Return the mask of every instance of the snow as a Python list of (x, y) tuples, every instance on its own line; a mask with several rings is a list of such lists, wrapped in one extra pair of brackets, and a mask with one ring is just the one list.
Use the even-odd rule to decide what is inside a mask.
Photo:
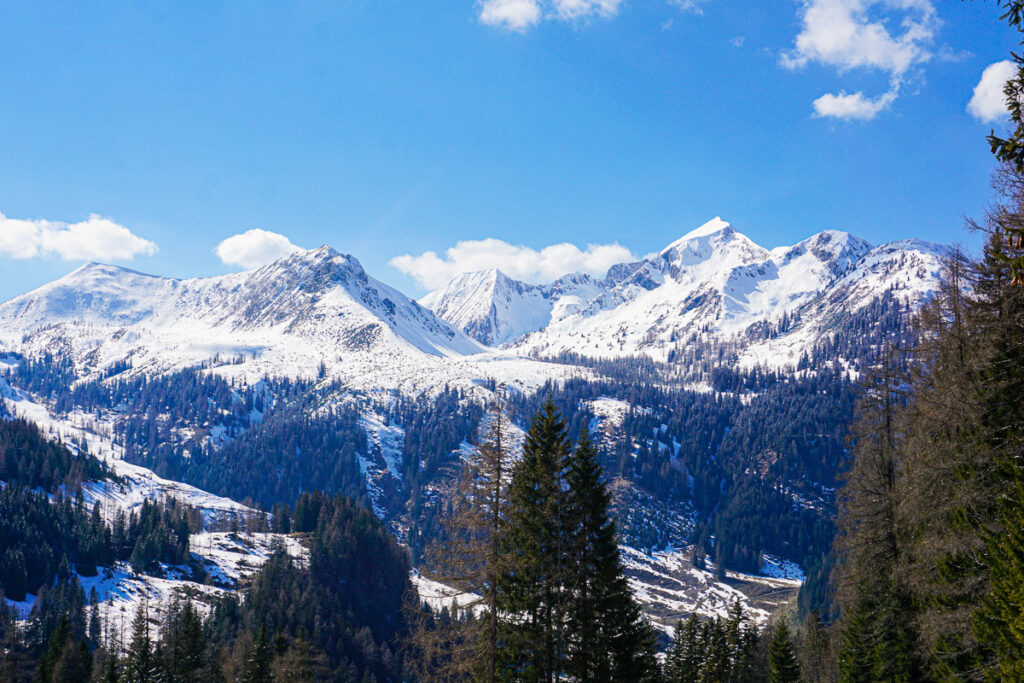
[(165, 479), (158, 476), (150, 470), (123, 460), (123, 450), (111, 441), (109, 426), (97, 423), (93, 415), (76, 411), (71, 413), (64, 419), (54, 417), (44, 405), (34, 401), (19, 389), (16, 400), (1, 397), (11, 414), (33, 421), (45, 434), (51, 434), (74, 451), (78, 450), (77, 442), (84, 442), (89, 453), (108, 464), (115, 474), (124, 479), (123, 483), (105, 482), (90, 482), (83, 485), (84, 498), (89, 507), (99, 501), (104, 515), (109, 519), (113, 517), (119, 508), (128, 512), (141, 506), (145, 500), (154, 502), (171, 497), (199, 509), (207, 523), (261, 514), (230, 499), (214, 495), (183, 483)]
[(423, 604), (427, 605), (431, 610), (438, 611), (446, 608), (450, 610), (453, 606), (462, 608), (468, 605), (472, 608), (483, 609), (482, 598), (478, 594), (463, 592), (423, 576), (414, 570), (410, 575), (410, 579)]
[(604, 425), (607, 424), (616, 427), (620, 427), (632, 406), (627, 402), (621, 400), (608, 397), (600, 397), (590, 401), (586, 404), (589, 409), (595, 416), (595, 424), (591, 424), (591, 430), (597, 429), (598, 424)]
[[(937, 290), (944, 247), (916, 241), (896, 242), (876, 247), (848, 234), (832, 230), (819, 233), (792, 246), (765, 250), (718, 218), (679, 239), (654, 256), (636, 264), (612, 268), (607, 278), (599, 283), (604, 291), (586, 306), (527, 335), (510, 346), (516, 352), (547, 357), (567, 352), (602, 358), (644, 355), (665, 362), (673, 351), (683, 350), (695, 339), (734, 343), (741, 351), (769, 343), (773, 350), (746, 355), (745, 365), (759, 362), (772, 367), (790, 367), (816, 343), (841, 305), (854, 312), (882, 295), (894, 284), (900, 286), (900, 295), (914, 305)], [(768, 342), (750, 342), (745, 333), (754, 326), (798, 315), (815, 323), (800, 325)]]
[(690, 559), (693, 547), (671, 549), (650, 553), (623, 545), (620, 549), (624, 568), (635, 596), (652, 625), (671, 636), (677, 623), (693, 613), (703, 618), (725, 617), (730, 607), (739, 601), (750, 618), (759, 625), (765, 624), (778, 606), (795, 597), (802, 583), (803, 575), (796, 565), (786, 564), (786, 570), (797, 576), (751, 575), (727, 570), (723, 581), (716, 580), (714, 566), (709, 560), (706, 570), (694, 568)]
[(419, 303), (433, 311), (440, 317), (483, 344), (497, 346), (517, 340), (525, 334), (541, 329), (552, 321), (568, 316), (585, 306), (602, 291), (591, 277), (581, 274), (568, 275), (548, 285), (538, 286), (515, 280), (496, 269), (460, 274), (443, 287), (427, 294)]
[[(162, 615), (176, 598), (189, 597), (199, 611), (207, 612), (208, 600), (236, 589), (240, 580), (254, 574), (270, 558), (275, 539), (284, 544), (286, 552), (300, 562), (308, 562), (308, 551), (295, 536), (267, 533), (237, 533), (218, 532), (197, 534), (190, 537), (192, 554), (210, 576), (206, 582), (194, 581), (189, 568), (161, 564), (161, 576), (135, 573), (127, 562), (119, 562), (113, 568), (101, 568), (95, 577), (76, 576), (88, 599), (92, 589), (96, 590), (100, 614), (116, 631), (126, 636), (138, 606), (144, 601), (148, 602), (151, 618), (159, 624)], [(24, 601), (17, 602), (7, 599), (8, 604), (16, 608), (21, 619), (29, 615), (37, 597), (29, 594)]]

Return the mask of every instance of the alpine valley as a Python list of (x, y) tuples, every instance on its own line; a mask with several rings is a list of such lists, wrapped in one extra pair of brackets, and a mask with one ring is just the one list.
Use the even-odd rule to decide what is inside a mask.
[[(243, 536), (229, 530), (267, 512), (277, 513), (310, 491), (345, 494), (367, 505), (409, 554), (414, 582), (426, 600), (441, 600), (447, 588), (416, 572), (432, 539), (461, 462), (488, 427), (488, 406), (498, 399), (516, 439), (549, 396), (576, 434), (586, 429), (595, 439), (616, 515), (622, 553), (633, 591), (656, 626), (667, 634), (686, 614), (723, 615), (737, 599), (762, 623), (783, 604), (817, 605), (824, 600), (838, 474), (844, 466), (858, 378), (881, 345), (905, 346), (913, 340), (912, 313), (937, 291), (949, 248), (912, 239), (875, 246), (844, 232), (822, 231), (790, 247), (763, 248), (718, 218), (638, 262), (615, 265), (602, 279), (576, 273), (542, 285), (519, 282), (496, 270), (462, 274), (417, 302), (367, 274), (355, 258), (321, 246), (245, 272), (188, 281), (152, 275), (94, 263), (0, 305), (0, 413), (25, 419), (75, 453), (97, 455), (110, 473), (86, 482), (83, 495), (110, 520), (150, 502), (176, 500), (199, 513), (190, 553), (206, 570), (205, 578), (182, 568), (188, 562), (139, 563), (82, 583), (97, 588), (105, 610), (123, 614), (146, 594), (157, 604), (179, 589), (197, 597), (236, 590), (265, 562), (278, 535), (300, 565), (310, 551), (269, 523)], [(27, 592), (16, 604), (27, 611), (35, 597)]]

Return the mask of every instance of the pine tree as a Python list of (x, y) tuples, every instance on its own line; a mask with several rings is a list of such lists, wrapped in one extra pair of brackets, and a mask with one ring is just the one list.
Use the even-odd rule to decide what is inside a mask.
[(565, 610), (563, 589), (565, 576), (565, 552), (560, 505), (566, 456), (569, 450), (565, 422), (549, 398), (541, 410), (533, 419), (527, 434), (522, 457), (514, 469), (509, 490), (509, 515), (506, 566), (500, 591), (502, 611), (510, 615), (502, 661), (498, 667), (505, 671), (515, 671), (523, 681), (554, 681), (560, 673), (565, 621)]
[(861, 680), (853, 672), (868, 670), (882, 681), (910, 681), (914, 674), (913, 639), (910, 635), (913, 623), (908, 610), (909, 594), (900, 581), (901, 546), (897, 515), (900, 498), (902, 454), (898, 440), (899, 411), (905, 400), (901, 392), (904, 385), (900, 360), (886, 343), (881, 360), (869, 375), (858, 409), (858, 420), (855, 426), (854, 459), (845, 480), (840, 503), (840, 535), (836, 542), (841, 560), (837, 580), (837, 596), (844, 619), (843, 629), (851, 631), (844, 635), (840, 655), (841, 681)]
[(132, 624), (132, 633), (131, 640), (127, 654), (122, 680), (126, 683), (149, 683), (155, 680), (158, 674), (150, 630), (148, 601), (144, 600), (138, 605)]
[(670, 683), (680, 683), (699, 680), (702, 660), (702, 653), (700, 639), (700, 622), (694, 613), (685, 622), (681, 622), (676, 626), (673, 644), (668, 654), (666, 662), (666, 677)]
[(169, 612), (163, 640), (163, 644), (167, 652), (167, 665), (175, 681), (184, 683), (197, 682), (202, 678), (206, 645), (201, 618), (190, 600), (186, 600), (183, 604), (174, 605)]
[(98, 679), (99, 683), (119, 683), (121, 680), (121, 668), (119, 656), (114, 652), (105, 652)]
[[(1020, 526), (1024, 507), (1024, 407), (1020, 398), (1024, 395), (1024, 341), (1020, 321), (1024, 315), (1024, 288), (1007, 284), (1008, 273), (1002, 262), (994, 258), (997, 243), (990, 243), (978, 288), (987, 324), (989, 351), (982, 369), (980, 435), (985, 448), (995, 465), (998, 479), (1002, 483), (997, 500), (996, 523), (981, 531), (985, 546), (984, 560), (989, 570), (992, 591), (982, 597), (982, 609), (977, 613), (976, 626), (979, 637), (990, 645), (995, 653), (1002, 680), (1017, 680), (1024, 676), (1024, 537)], [(1017, 177), (1014, 204), (1003, 209), (1002, 220), (1024, 229), (1024, 178)]]
[(313, 683), (318, 680), (326, 679), (327, 675), (326, 666), (323, 655), (318, 652), (303, 638), (300, 636), (291, 642), (287, 650), (275, 663), (274, 670), (276, 679), (290, 683)]
[(768, 677), (769, 683), (798, 683), (800, 679), (800, 669), (793, 644), (790, 637), (790, 632), (786, 621), (782, 620), (777, 627), (769, 646), (769, 673)]
[(567, 587), (568, 641), (565, 670), (569, 676), (582, 681), (646, 680), (655, 670), (652, 635), (640, 612), (622, 570), (615, 524), (609, 514), (610, 497), (602, 481), (597, 451), (584, 429), (568, 459), (565, 499), (562, 508), (569, 583)]
[(246, 660), (242, 678), (242, 683), (271, 683), (273, 676), (272, 664), (273, 656), (271, 645), (268, 641), (265, 624), (260, 629), (257, 636), (253, 642), (252, 648)]
[(505, 563), (503, 548), (507, 518), (508, 481), (511, 473), (508, 460), (505, 418), (501, 402), (495, 402), (490, 409), (486, 438), (466, 461), (449, 502), (451, 511), (444, 518), (442, 538), (427, 548), (427, 567), (432, 578), (465, 594), (480, 596), (476, 599), (460, 599), (446, 616), (435, 618), (423, 613), (417, 604), (409, 610), (414, 626), (412, 639), (420, 675), (424, 679), (448, 680), (453, 677), (472, 675), (483, 681), (495, 681), (498, 677), (498, 656), (503, 628), (498, 603), (498, 584)]

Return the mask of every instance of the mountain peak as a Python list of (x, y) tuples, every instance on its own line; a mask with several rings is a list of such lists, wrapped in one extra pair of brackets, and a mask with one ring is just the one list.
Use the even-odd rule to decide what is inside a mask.
[(713, 235), (731, 229), (731, 225), (719, 217), (716, 217), (683, 236), (681, 240), (687, 240)]
[(699, 239), (718, 236), (723, 240), (730, 240), (735, 233), (735, 231), (730, 224), (719, 217), (715, 218), (696, 228), (687, 233), (664, 248), (660, 253), (664, 254)]

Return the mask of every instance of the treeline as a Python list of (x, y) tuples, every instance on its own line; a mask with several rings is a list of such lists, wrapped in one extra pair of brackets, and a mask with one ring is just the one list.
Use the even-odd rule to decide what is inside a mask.
[[(679, 508), (684, 502), (694, 506), (696, 525), (683, 537), (671, 537), (641, 528), (625, 527), (625, 543), (656, 549), (658, 544), (695, 545), (694, 563), (702, 567), (705, 556), (710, 556), (719, 568), (758, 573), (765, 552), (795, 561), (808, 569), (809, 580), (801, 597), (807, 608), (827, 609), (828, 556), (834, 534), (834, 492), (839, 471), (848, 456), (846, 438), (852, 417), (857, 387), (838, 369), (824, 367), (800, 377), (785, 377), (761, 370), (717, 372), (719, 388), (747, 392), (743, 395), (705, 393), (640, 382), (577, 379), (548, 384), (536, 396), (511, 395), (508, 411), (522, 425), (548, 396), (570, 420), (570, 433), (589, 425), (593, 417), (587, 402), (607, 396), (631, 404), (613, 441), (602, 440), (600, 462), (609, 478), (625, 478), (661, 503)], [(902, 338), (902, 333), (894, 330), (891, 337)]]
[(566, 423), (549, 400), (533, 418), (519, 461), (512, 464), (502, 410), (496, 406), (489, 418), (489, 435), (464, 470), (455, 490), (449, 494), (442, 539), (429, 550), (427, 566), (433, 577), (464, 595), (462, 600), (435, 599), (435, 611), (418, 611), (411, 641), (417, 680), (593, 681), (604, 680), (656, 681), (660, 677), (653, 631), (644, 620), (623, 573), (615, 531), (596, 450), (584, 430), (575, 445), (566, 433)]
[(798, 683), (801, 679), (801, 668), (787, 622), (783, 620), (763, 629), (758, 629), (750, 620), (739, 603), (735, 603), (725, 618), (718, 617), (701, 621), (694, 615), (676, 625), (673, 644), (667, 654), (664, 664), (664, 678), (667, 683), (719, 682), (754, 683)]
[(156, 563), (185, 564), (190, 561), (188, 534), (198, 528), (197, 512), (174, 500), (157, 503), (145, 501), (139, 510), (126, 515), (120, 510), (111, 527), (102, 519), (99, 502), (88, 509), (80, 486), (88, 481), (114, 487), (118, 483), (106, 466), (88, 454), (73, 454), (68, 448), (47, 439), (36, 426), (22, 420), (0, 419), (0, 537), (0, 586), (8, 597), (19, 601), (53, 583), (63, 562), (84, 576), (95, 576), (99, 567), (110, 567), (118, 560), (130, 561), (137, 570), (154, 570)]
[(227, 594), (202, 607), (180, 597), (158, 613), (153, 604), (140, 603), (128, 633), (101, 617), (95, 594), (87, 598), (66, 564), (53, 583), (41, 591), (27, 621), (20, 622), (0, 599), (0, 679), (14, 683), (85, 683), (151, 683), (155, 681), (240, 682), (247, 683), (337, 681), (369, 683), (412, 680), (405, 666), (400, 642), (405, 633), (403, 606), (409, 598), (408, 562), (405, 553), (371, 513), (349, 499), (307, 493), (294, 506), (302, 513), (287, 522), (303, 534), (309, 545), (309, 561), (290, 557), (281, 542), (241, 596)]
[(986, 226), (992, 234), (981, 261), (971, 262), (958, 253), (950, 262), (944, 290), (921, 314), (922, 342), (911, 350), (886, 349), (860, 402), (855, 457), (841, 500), (841, 534), (837, 546), (836, 593), (841, 614), (837, 636), (840, 680), (1020, 680), (1024, 673), (1024, 569), (1019, 558), (1024, 557), (1024, 403), (1024, 288), (1013, 283), (1011, 251), (1007, 250), (1006, 226), (1024, 229), (1024, 177), (1007, 169), (1000, 178), (1005, 201), (994, 210)]
[(32, 489), (42, 489), (53, 493), (63, 486), (66, 491), (73, 493), (79, 490), (82, 483), (88, 480), (94, 481), (116, 479), (107, 467), (97, 459), (86, 455), (75, 455), (68, 448), (49, 439), (32, 423), (23, 419), (4, 419), (0, 413), (0, 481), (14, 481)]

